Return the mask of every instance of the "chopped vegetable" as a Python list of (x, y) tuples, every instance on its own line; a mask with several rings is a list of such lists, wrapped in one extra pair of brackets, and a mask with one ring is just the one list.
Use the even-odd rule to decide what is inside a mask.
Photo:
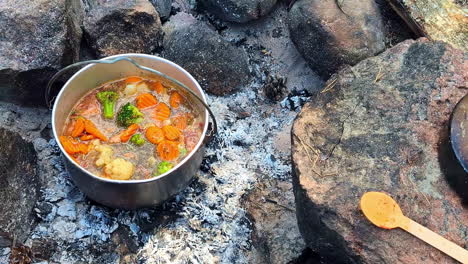
[(169, 119), (171, 112), (169, 106), (168, 106), (164, 103), (159, 103), (155, 108), (155, 110), (153, 118), (156, 120), (163, 121)]
[(180, 115), (171, 119), (173, 125), (177, 128), (181, 130), (182, 130), (186, 129), (188, 124), (187, 123), (187, 115)]
[(129, 77), (125, 79), (125, 83), (134, 83), (142, 81), (142, 78), (137, 76), (133, 76)]
[(180, 156), (182, 157), (186, 155), (187, 155), (188, 152), (186, 148), (179, 148)]
[(91, 140), (97, 138), (93, 135), (86, 134), (88, 135), (82, 135), (80, 138), (80, 140), (85, 141)]
[(156, 176), (163, 174), (167, 172), (173, 168), (175, 166), (171, 163), (166, 161), (163, 161), (159, 163), (156, 170), (153, 175)]
[(140, 134), (136, 134), (134, 135), (130, 138), (130, 142), (136, 145), (137, 146), (141, 146), (146, 142), (142, 135)]
[(121, 158), (118, 158), (113, 160), (105, 166), (103, 171), (104, 171), (105, 176), (112, 178), (110, 179), (121, 180), (127, 180), (131, 178), (134, 173), (135, 169), (133, 164), (130, 162), (126, 160)]
[(128, 103), (121, 107), (121, 108), (118, 114), (117, 119), (117, 124), (120, 126), (127, 127), (133, 124), (135, 124), (140, 123), (143, 119), (143, 115), (138, 109), (138, 108), (130, 103)]
[(164, 133), (162, 129), (158, 127), (154, 126), (147, 128), (145, 135), (148, 140), (149, 141), (154, 144), (158, 144), (164, 140)]
[(99, 155), (95, 162), (95, 163), (97, 167), (101, 167), (108, 164), (112, 161), (113, 151), (113, 150), (110, 146), (106, 145), (99, 145), (95, 147), (95, 150), (99, 152)]
[(147, 163), (148, 161), (148, 165), (151, 167), (154, 167), (156, 165), (157, 161), (155, 157), (151, 156), (150, 158), (149, 156)]
[(183, 99), (181, 95), (177, 92), (175, 91), (173, 91), (170, 96), (169, 102), (172, 108), (178, 108), (183, 101)]
[(138, 124), (132, 124), (125, 130), (121, 132), (120, 137), (120, 141), (125, 143), (126, 142), (130, 139), (131, 136), (135, 134), (140, 127)]
[(88, 153), (90, 149), (89, 145), (84, 143), (80, 143), (71, 137), (65, 136), (60, 136), (59, 138), (60, 142), (67, 153), (71, 155), (79, 153), (86, 154)]
[(85, 125), (84, 118), (80, 117), (79, 116), (76, 120), (72, 130), (71, 135), (73, 137), (77, 137), (81, 135), (84, 131), (85, 129)]
[(99, 131), (95, 125), (91, 121), (86, 119), (84, 122), (85, 124), (85, 131), (89, 134), (90, 134), (103, 141), (107, 141), (108, 140), (106, 136)]
[(150, 107), (155, 105), (159, 102), (158, 101), (152, 94), (148, 93), (144, 93), (139, 95), (136, 97), (136, 106), (140, 109), (142, 109)]
[(101, 91), (96, 94), (96, 97), (101, 104), (104, 118), (109, 119), (113, 119), (114, 117), (114, 108), (117, 101), (119, 97), (118, 93), (113, 91)]
[(158, 144), (158, 145), (156, 149), (159, 156), (162, 160), (170, 161), (175, 159), (178, 158), (179, 154), (179, 150), (176, 143), (172, 142), (168, 140), (165, 140)]
[(137, 85), (134, 83), (130, 83), (132, 84), (127, 84), (124, 90), (124, 94), (125, 96), (129, 96), (133, 95), (137, 93)]
[(151, 89), (155, 91), (159, 94), (162, 94), (165, 90), (165, 89), (161, 83), (162, 82), (152, 82), (151, 85)]
[(173, 141), (178, 139), (182, 134), (180, 130), (179, 129), (175, 127), (170, 125), (167, 125), (162, 128), (162, 129), (166, 138)]
[(145, 83), (147, 82), (139, 82), (136, 86), (137, 92), (141, 93), (145, 93), (150, 92), (150, 90), (147, 84)]

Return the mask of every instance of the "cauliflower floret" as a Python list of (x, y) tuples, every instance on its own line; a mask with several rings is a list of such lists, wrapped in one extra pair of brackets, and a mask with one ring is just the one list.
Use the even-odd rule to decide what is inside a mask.
[(133, 164), (132, 163), (121, 158), (118, 158), (113, 160), (104, 167), (104, 174), (108, 177), (118, 180), (127, 180), (131, 178), (134, 173), (135, 168)]
[(97, 145), (95, 148), (95, 150), (99, 152), (99, 155), (95, 162), (96, 166), (101, 167), (108, 164), (112, 161), (113, 151), (113, 150), (110, 146), (104, 145)]
[(148, 158), (148, 164), (150, 167), (154, 167), (156, 165), (157, 161), (153, 156), (152, 156)]

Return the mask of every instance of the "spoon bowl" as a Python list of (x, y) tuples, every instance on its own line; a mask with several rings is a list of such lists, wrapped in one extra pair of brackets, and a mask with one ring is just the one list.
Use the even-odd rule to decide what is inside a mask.
[(366, 192), (362, 197), (360, 203), (360, 207), (365, 216), (375, 225), (382, 228), (387, 229), (391, 229), (399, 227), (403, 224), (404, 218), (403, 214), (399, 206), (396, 201), (389, 196), (384, 193), (380, 192)]

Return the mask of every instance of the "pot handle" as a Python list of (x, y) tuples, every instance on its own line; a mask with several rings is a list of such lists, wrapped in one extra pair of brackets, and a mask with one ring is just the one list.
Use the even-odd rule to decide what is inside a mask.
[(46, 88), (45, 96), (45, 100), (47, 105), (49, 109), (52, 107), (52, 103), (55, 98), (50, 99), (51, 88), (54, 83), (58, 78), (61, 75), (68, 70), (75, 67), (93, 63), (110, 64), (120, 61), (127, 61), (133, 64), (138, 68), (151, 72), (168, 80), (183, 88), (187, 92), (199, 101), (204, 107), (208, 112), (212, 120), (211, 131), (206, 135), (207, 139), (211, 139), (217, 134), (218, 130), (216, 118), (214, 114), (210, 108), (204, 100), (200, 98), (197, 94), (184, 84), (177, 80), (167, 75), (156, 70), (139, 64), (131, 58), (125, 57), (119, 57), (119, 58), (103, 60), (90, 60), (78, 62), (67, 66), (56, 73), (50, 80)]

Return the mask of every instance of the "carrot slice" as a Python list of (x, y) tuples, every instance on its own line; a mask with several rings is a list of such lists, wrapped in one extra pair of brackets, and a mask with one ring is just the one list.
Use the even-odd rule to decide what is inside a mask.
[(164, 140), (164, 133), (162, 129), (158, 127), (154, 126), (147, 128), (145, 135), (148, 140), (149, 141), (154, 144), (158, 144)]
[(106, 136), (98, 130), (96, 126), (91, 121), (86, 119), (84, 122), (85, 122), (85, 131), (90, 134), (103, 141), (107, 141), (108, 140)]
[(132, 124), (125, 130), (120, 134), (120, 138), (121, 142), (127, 142), (130, 138), (131, 136), (135, 134), (140, 127), (138, 124)]
[(125, 83), (134, 83), (142, 81), (142, 78), (136, 76), (133, 76), (129, 77), (125, 79)]
[(178, 128), (175, 127), (170, 125), (167, 125), (162, 128), (162, 129), (166, 138), (170, 140), (176, 140), (180, 137), (182, 133), (181, 132)]
[(67, 153), (71, 155), (74, 154), (81, 153), (85, 154), (89, 152), (89, 146), (86, 144), (77, 142), (77, 141), (70, 137), (64, 136), (60, 136), (59, 138), (60, 142)]
[(85, 129), (84, 118), (80, 117), (78, 117), (73, 127), (71, 134), (72, 137), (77, 137), (83, 133)]
[(169, 106), (168, 106), (164, 103), (160, 103), (155, 107), (155, 111), (153, 117), (155, 120), (164, 121), (168, 119), (170, 117), (171, 113)]
[(144, 93), (139, 95), (136, 97), (136, 106), (140, 109), (142, 109), (150, 107), (155, 105), (159, 102), (158, 101), (152, 94), (148, 93)]
[(156, 150), (160, 158), (164, 160), (169, 161), (176, 159), (179, 155), (179, 150), (177, 145), (173, 142), (166, 140), (165, 140), (158, 144)]
[(88, 135), (82, 135), (80, 138), (80, 140), (85, 141), (91, 140), (97, 138), (93, 135), (86, 134)]
[(180, 115), (171, 119), (172, 124), (177, 128), (181, 130), (183, 130), (187, 128), (188, 124), (187, 115)]
[(174, 108), (178, 108), (183, 101), (183, 99), (181, 95), (177, 92), (175, 91), (171, 93), (169, 101), (170, 105)]
[(162, 94), (165, 90), (165, 89), (161, 83), (162, 82), (155, 81), (153, 82), (151, 82), (150, 86), (152, 90), (156, 91), (158, 94)]

